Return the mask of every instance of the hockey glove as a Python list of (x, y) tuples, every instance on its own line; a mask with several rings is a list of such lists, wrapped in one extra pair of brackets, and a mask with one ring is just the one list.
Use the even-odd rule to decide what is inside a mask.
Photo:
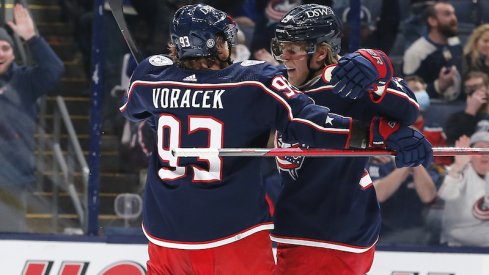
[(370, 130), (370, 147), (386, 147), (386, 148), (397, 152), (395, 159), (396, 167), (414, 167), (421, 164), (425, 167), (428, 167), (431, 163), (433, 159), (433, 155), (432, 146), (424, 136), (418, 131), (409, 127), (400, 125), (398, 122), (390, 121), (381, 117), (376, 117), (371, 121)]
[(361, 49), (349, 54), (343, 56), (339, 61), (336, 67), (332, 72), (332, 78), (329, 84), (334, 85), (333, 92), (343, 98), (348, 97), (352, 99), (361, 98), (367, 93), (375, 93), (381, 97), (392, 77), (393, 71), (391, 61), (385, 53), (379, 50)]

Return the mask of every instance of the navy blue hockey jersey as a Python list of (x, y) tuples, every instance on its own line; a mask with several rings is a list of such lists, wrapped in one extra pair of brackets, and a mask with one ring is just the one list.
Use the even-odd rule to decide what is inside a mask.
[[(366, 251), (376, 243), (380, 229), (381, 220), (379, 207), (371, 179), (365, 168), (368, 157), (326, 157), (320, 158), (292, 157), (277, 157), (276, 162), (282, 178), (284, 186), (275, 208), (274, 219), (275, 227), (272, 233), (272, 240), (283, 243), (326, 248), (350, 252), (359, 253)], [(395, 78), (391, 81), (387, 89), (380, 98), (366, 96), (355, 100), (347, 98), (341, 98), (331, 92), (332, 88), (323, 78), (318, 77), (307, 83), (304, 91), (318, 104), (326, 106), (333, 112), (368, 122), (376, 115), (382, 115), (398, 121), (406, 125), (412, 124), (418, 115), (419, 107), (412, 92), (401, 79)], [(308, 147), (299, 143), (293, 144), (284, 141), (281, 134), (276, 135), (276, 147)]]
[(143, 229), (150, 241), (161, 246), (185, 249), (211, 248), (233, 242), (259, 231), (273, 229), (262, 183), (261, 167), (262, 159), (250, 157), (174, 157), (170, 151), (174, 148), (216, 148), (265, 147), (271, 130), (277, 129), (284, 133), (285, 140), (310, 144), (319, 147), (346, 148), (350, 137), (352, 119), (330, 113), (328, 109), (314, 104), (311, 99), (291, 86), (277, 68), (264, 62), (248, 61), (234, 64), (222, 70), (186, 70), (175, 65), (165, 56), (154, 56), (143, 61), (135, 70), (124, 105), (120, 108), (126, 118), (135, 121), (147, 119), (157, 136), (149, 166), (144, 200)]

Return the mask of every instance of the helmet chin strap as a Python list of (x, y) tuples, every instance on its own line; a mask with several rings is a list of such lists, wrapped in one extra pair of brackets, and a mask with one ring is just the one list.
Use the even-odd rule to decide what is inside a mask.
[(234, 64), (233, 63), (231, 59), (232, 47), (230, 43), (226, 43), (228, 44), (228, 54), (229, 52), (227, 59), (222, 62), (227, 62), (228, 65)]
[(222, 60), (217, 53), (215, 56), (216, 58), (219, 62), (226, 63), (228, 65), (234, 64), (233, 63), (231, 59), (231, 53), (232, 47), (229, 42), (228, 44), (227, 42), (228, 50), (228, 55), (226, 59)]

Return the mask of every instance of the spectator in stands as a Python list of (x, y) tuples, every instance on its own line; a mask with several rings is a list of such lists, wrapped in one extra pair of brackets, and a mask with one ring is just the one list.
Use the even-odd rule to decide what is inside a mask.
[(426, 7), (426, 22), (428, 29), (428, 33), (417, 40), (407, 49), (404, 55), (403, 73), (406, 75), (419, 75), (428, 84), (427, 91), (431, 98), (436, 98), (448, 101), (462, 99), (460, 91), (461, 81), (460, 73), (462, 60), (462, 47), (457, 36), (457, 27), (458, 23), (454, 8), (448, 1), (438, 1)]
[[(430, 107), (431, 101), (430, 97), (428, 94), (426, 90), (427, 85), (421, 77), (416, 75), (412, 75), (404, 78), (405, 81), (415, 94), (416, 99), (420, 107), (420, 110), (424, 111), (425, 110)], [(417, 127), (418, 129), (422, 129), (422, 127)]]
[(49, 46), (47, 42), (35, 32), (34, 24), (26, 8), (17, 3), (13, 10), (14, 20), (7, 23), (12, 30), (24, 40), (33, 58), (37, 65), (27, 66), (20, 66), (15, 63), (14, 46), (12, 38), (5, 29), (0, 28), (0, 215), (3, 221), (0, 225), (0, 231), (26, 231), (25, 216), (25, 206), (29, 192), (36, 180), (34, 150), (36, 126), (38, 113), (36, 101), (55, 86), (64, 70), (63, 63)]
[[(368, 162), (367, 169), (373, 181), (378, 200), (381, 206), (382, 220), (380, 243), (411, 243), (424, 244), (437, 242), (438, 234), (428, 227), (426, 219), (432, 205), (436, 200), (436, 184), (441, 181), (440, 159), (436, 159), (428, 169), (422, 166), (410, 168), (396, 168), (391, 157), (374, 157)], [(419, 76), (409, 76), (405, 80), (414, 93), (422, 111), (429, 107), (430, 99), (425, 90), (426, 85)], [(421, 111), (414, 126), (423, 133), (433, 146), (445, 146), (445, 141), (443, 132), (440, 127), (431, 128), (424, 125), (422, 113)], [(436, 223), (431, 222), (437, 229)]]
[[(449, 171), (445, 178), (439, 191), (439, 195), (445, 202), (443, 214), (442, 234), (441, 241), (451, 246), (469, 245), (470, 246), (489, 246), (489, 178), (486, 176), (489, 172), (489, 156), (485, 155), (459, 155), (455, 157), (455, 162), (449, 167)], [(485, 131), (479, 131), (472, 135), (470, 139), (466, 136), (460, 137), (455, 144), (458, 147), (466, 147), (489, 148), (489, 132)]]
[[(426, 84), (421, 77), (414, 75), (405, 77), (405, 81), (414, 93), (417, 101), (420, 107), (420, 112), (416, 121), (413, 125), (416, 129), (420, 130), (430, 142), (433, 146), (440, 147), (445, 147), (447, 144), (446, 136), (442, 127), (439, 125), (432, 123), (427, 125), (424, 118), (424, 113), (430, 106), (430, 98), (426, 90), (427, 85)], [(452, 163), (451, 157), (434, 157), (433, 165), (437, 165), (436, 170), (442, 171), (444, 166)]]
[(478, 27), (473, 31), (468, 40), (464, 48), (464, 59), (463, 68), (464, 76), (471, 71), (481, 71), (488, 75), (489, 75), (489, 24), (483, 24)]
[(424, 166), (396, 168), (391, 157), (372, 157), (367, 166), (367, 169), (372, 179), (380, 205), (382, 218), (382, 224), (379, 243), (412, 244), (426, 244), (431, 242), (431, 233), (425, 225), (424, 215), (428, 209), (428, 205), (434, 201), (436, 197), (436, 188), (432, 176), (438, 176), (437, 172), (432, 175)]
[(447, 135), (447, 141), (449, 145), (453, 145), (455, 141), (463, 135), (471, 136), (476, 130), (476, 126), (479, 121), (488, 119), (489, 107), (487, 103), (489, 96), (489, 76), (482, 72), (473, 71), (475, 72), (469, 72), (465, 81), (464, 82), (464, 89), (467, 96), (465, 109), (466, 110), (454, 113), (449, 117), (445, 126), (445, 130)]

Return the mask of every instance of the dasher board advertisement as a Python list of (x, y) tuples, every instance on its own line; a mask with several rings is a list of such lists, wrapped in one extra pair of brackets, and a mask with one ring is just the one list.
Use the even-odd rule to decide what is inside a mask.
[[(100, 242), (41, 241), (25, 240), (0, 240), (0, 268), (2, 274), (42, 275), (146, 275), (146, 263), (148, 259), (147, 244), (119, 244)], [(372, 268), (368, 275), (489, 275), (489, 254), (463, 253), (409, 252), (395, 251), (377, 251)]]

